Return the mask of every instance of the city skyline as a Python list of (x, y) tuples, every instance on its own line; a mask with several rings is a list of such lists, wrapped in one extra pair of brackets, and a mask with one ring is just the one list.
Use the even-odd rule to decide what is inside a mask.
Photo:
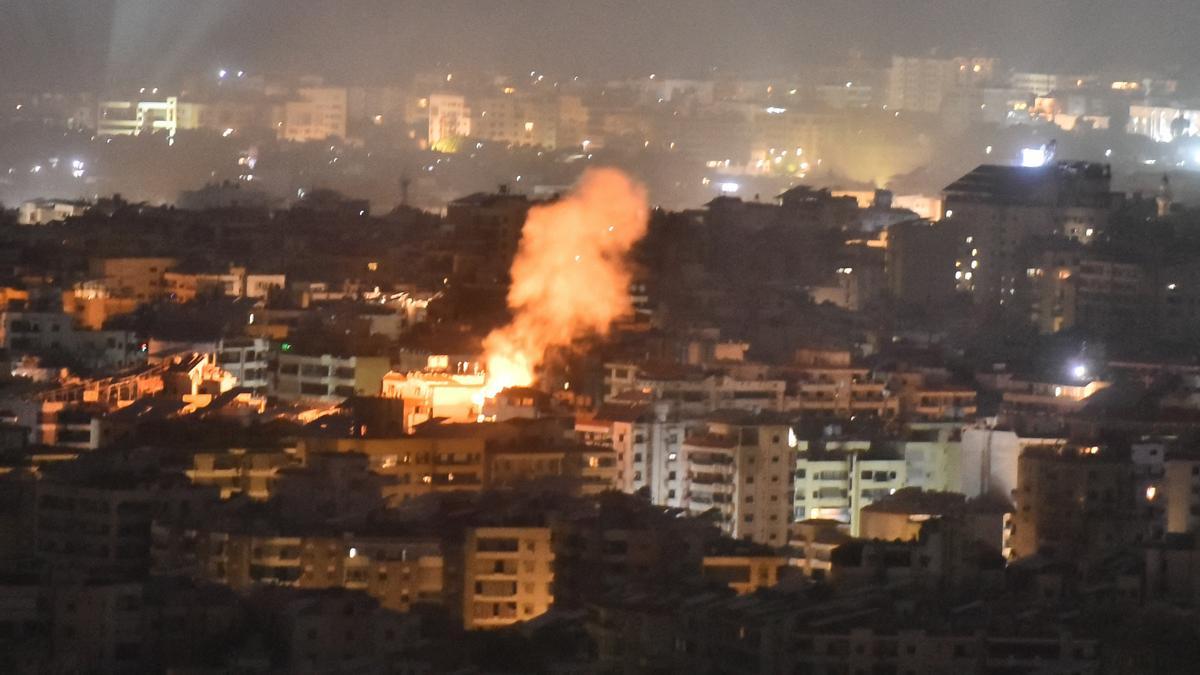
[(1015, 69), (1062, 73), (1085, 68), (1159, 70), (1168, 75), (1185, 75), (1196, 48), (1189, 38), (1200, 31), (1200, 9), (1182, 0), (1129, 3), (1116, 1), (1006, 2), (931, 0), (914, 4), (875, 0), (789, 2), (764, 0), (745, 7), (712, 0), (652, 3), (612, 0), (593, 2), (514, 1), (499, 8), (462, 0), (440, 3), (364, 0), (340, 3), (215, 0), (203, 3), (130, 0), (8, 0), (0, 9), (0, 86), (26, 87), (35, 82), (54, 82), (78, 88), (148, 82), (173, 83), (188, 74), (225, 65), (267, 72), (306, 72), (378, 82), (427, 68), (488, 63), (500, 70), (543, 69), (563, 78), (575, 72), (596, 77), (625, 76), (656, 71), (694, 77), (713, 71), (776, 76), (806, 64), (835, 62), (856, 49), (876, 60), (893, 53), (916, 55), (964, 53), (999, 57)]

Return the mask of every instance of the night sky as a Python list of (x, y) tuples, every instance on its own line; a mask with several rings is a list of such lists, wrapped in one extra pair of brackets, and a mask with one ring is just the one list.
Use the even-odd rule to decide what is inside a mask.
[(1186, 73), (1200, 54), (1200, 2), (1193, 0), (531, 0), (0, 0), (0, 87), (26, 87), (40, 83), (92, 88), (99, 82), (171, 84), (180, 75), (224, 65), (254, 70), (311, 72), (360, 81), (382, 81), (448, 61), (453, 67), (488, 65), (500, 70), (540, 69), (555, 75), (575, 73), (615, 76), (652, 72), (698, 76), (714, 66), (740, 73), (776, 74), (804, 61), (839, 63), (853, 47), (875, 57), (891, 54), (978, 53), (999, 56), (1014, 68), (1063, 71), (1155, 67), (1167, 73)]

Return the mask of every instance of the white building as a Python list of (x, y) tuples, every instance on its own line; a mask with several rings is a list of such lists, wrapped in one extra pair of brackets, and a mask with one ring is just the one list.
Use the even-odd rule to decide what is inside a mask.
[(682, 457), (682, 444), (690, 424), (678, 420), (670, 413), (671, 405), (661, 402), (656, 404), (620, 405), (607, 405), (602, 407), (595, 417), (588, 419), (578, 418), (575, 425), (576, 437), (584, 444), (612, 449), (617, 455), (617, 488), (628, 493), (647, 490), (652, 503), (659, 506), (680, 507), (684, 505), (685, 481), (685, 466)]
[(155, 133), (164, 132), (173, 138), (178, 128), (178, 100), (175, 96), (157, 100), (110, 100), (100, 102), (97, 119), (97, 136), (132, 136), (144, 133)]
[(858, 536), (860, 525), (860, 509), (907, 485), (907, 467), (904, 459), (891, 454), (872, 452), (868, 441), (824, 442), (824, 449), (809, 449), (806, 442), (801, 442), (795, 462), (794, 485), (794, 515), (796, 520), (825, 519), (848, 523), (851, 535)]
[(239, 338), (223, 340), (218, 345), (217, 356), (219, 365), (237, 379), (240, 387), (249, 389), (257, 394), (265, 393), (270, 385), (270, 342), (262, 338)]
[(961, 474), (960, 491), (969, 498), (987, 494), (999, 496), (1012, 501), (1017, 487), (1018, 467), (1018, 457), (1027, 448), (1037, 446), (1064, 446), (1066, 439), (1042, 437), (1023, 437), (1015, 431), (991, 428), (980, 425), (964, 429), (962, 433), (960, 470)]
[(453, 94), (440, 93), (429, 96), (428, 143), (431, 150), (449, 152), (456, 150), (454, 146), (457, 139), (469, 137), (472, 133), (471, 110), (463, 96)]
[(917, 487), (928, 491), (949, 492), (962, 492), (962, 457), (961, 426), (957, 424), (919, 423), (909, 425), (904, 439), (896, 443), (898, 454), (904, 458), (906, 470), (906, 487)]
[(783, 380), (769, 379), (744, 379), (735, 375), (691, 369), (673, 369), (669, 371), (659, 371), (633, 363), (613, 363), (605, 365), (606, 403), (629, 393), (637, 393), (651, 400), (672, 402), (680, 415), (704, 415), (718, 410), (733, 409), (751, 412), (784, 410), (786, 384)]
[(40, 199), (23, 202), (19, 208), (18, 215), (18, 225), (43, 225), (63, 221), (69, 218), (80, 216), (86, 212), (90, 206), (87, 202), (68, 200)]
[(346, 138), (348, 101), (346, 89), (333, 87), (304, 87), (296, 90), (296, 99), (283, 104), (279, 119), (276, 123), (277, 136), (281, 140), (293, 142), (322, 141), (333, 139), (340, 140)]
[(353, 396), (376, 396), (380, 394), (383, 378), (390, 368), (388, 357), (317, 355), (306, 355), (284, 352), (278, 355), (274, 377), (272, 394), (286, 400), (309, 400), (334, 402)]
[(87, 367), (104, 370), (125, 368), (145, 363), (146, 356), (136, 335), (132, 331), (112, 330), (91, 331), (79, 328), (71, 315), (55, 312), (37, 312), (9, 311), (0, 314), (0, 346), (14, 353), (45, 352), (61, 351), (79, 360)]
[(740, 414), (735, 411), (724, 411), (709, 418), (703, 432), (688, 437), (682, 444), (681, 453), (685, 481), (682, 506), (694, 514), (715, 513), (718, 517), (718, 524), (729, 536), (774, 546), (784, 546), (788, 540), (788, 526), (792, 519), (792, 471), (798, 442), (789, 423), (763, 416)]

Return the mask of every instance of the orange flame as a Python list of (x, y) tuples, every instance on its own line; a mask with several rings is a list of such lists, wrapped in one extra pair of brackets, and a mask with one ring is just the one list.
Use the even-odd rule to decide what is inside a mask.
[(593, 169), (586, 172), (573, 192), (557, 202), (531, 209), (523, 227), (520, 245), (511, 270), (512, 284), (507, 301), (514, 314), (512, 322), (488, 335), (484, 342), (487, 383), (483, 392), (489, 399), (508, 387), (532, 385), (535, 371), (551, 347), (567, 347), (581, 337), (606, 334), (614, 320), (632, 310), (628, 290), (631, 278), (627, 258), (632, 247), (645, 235), (649, 214), (645, 189), (616, 169)]

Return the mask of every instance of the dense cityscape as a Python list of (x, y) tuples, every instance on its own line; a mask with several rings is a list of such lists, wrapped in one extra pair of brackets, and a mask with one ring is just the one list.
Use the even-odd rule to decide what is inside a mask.
[[(1135, 674), (1200, 672), (1200, 79), (1184, 65), (1032, 60), (917, 42), (902, 52), (846, 44), (835, 54), (766, 66), (659, 68), (634, 53), (573, 71), (579, 57), (545, 55), (543, 70), (477, 57), (351, 71), (251, 58), (184, 58), (200, 39), (174, 39), (148, 70), (135, 49), (101, 76), (21, 47), (0, 47), (0, 156), (0, 673), (488, 673)], [(33, 36), (58, 11), (15, 0), (7, 24)], [(137, 12), (117, 0), (112, 30)]]

